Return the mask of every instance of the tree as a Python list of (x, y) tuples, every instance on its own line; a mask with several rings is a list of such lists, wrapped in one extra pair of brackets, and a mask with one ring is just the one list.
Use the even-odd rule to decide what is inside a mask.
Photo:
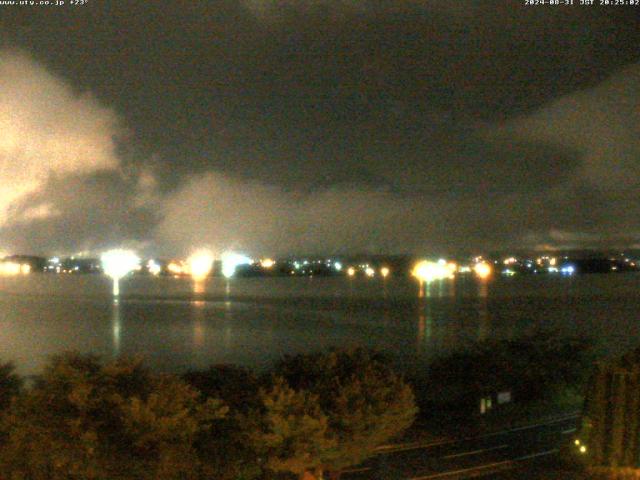
[(253, 373), (245, 368), (233, 365), (223, 364), (219, 365), (211, 365), (207, 370), (193, 370), (186, 373), (182, 376), (183, 380), (196, 389), (206, 398), (219, 398), (232, 408), (245, 412), (257, 405), (259, 385), (257, 379)]
[(12, 400), (21, 390), (23, 385), (23, 381), (15, 372), (15, 368), (13, 363), (10, 362), (6, 363), (0, 364), (0, 411), (5, 410), (10, 404)]
[(321, 410), (316, 396), (305, 391), (295, 391), (281, 378), (276, 378), (271, 389), (261, 389), (259, 396), (262, 406), (257, 422), (252, 427), (249, 437), (257, 453), (265, 458), (265, 467), (276, 472), (291, 472), (302, 478), (320, 470), (325, 456), (335, 448), (335, 440), (328, 435), (328, 418)]
[(220, 398), (229, 408), (228, 414), (216, 424), (216, 429), (203, 433), (198, 441), (198, 448), (212, 477), (218, 480), (234, 480), (255, 478), (263, 472), (256, 459), (256, 454), (247, 438), (245, 415), (250, 411), (257, 409), (259, 405), (259, 384), (253, 373), (244, 368), (231, 365), (213, 365), (205, 370), (188, 372), (181, 377), (190, 385), (198, 390), (204, 398)]
[(315, 354), (288, 356), (276, 366), (275, 373), (283, 378), (294, 391), (312, 395), (308, 398), (316, 399), (320, 411), (326, 418), (325, 447), (319, 451), (319, 462), (308, 465), (318, 472), (326, 470), (337, 476), (340, 470), (359, 463), (373, 455), (376, 448), (403, 431), (411, 425), (417, 412), (412, 389), (388, 367), (388, 362), (381, 356), (364, 349), (354, 349)]
[(592, 362), (591, 345), (582, 338), (568, 338), (548, 332), (538, 332), (521, 338), (510, 340), (487, 341), (478, 343), (434, 360), (430, 366), (427, 381), (427, 391), (436, 392), (439, 396), (432, 401), (446, 400), (448, 407), (462, 407), (468, 410), (475, 409), (480, 397), (505, 390), (511, 391), (515, 401), (524, 403), (553, 398), (555, 394), (571, 389), (580, 391)]
[(203, 465), (195, 445), (199, 436), (214, 427), (215, 422), (226, 414), (226, 409), (219, 400), (212, 399), (202, 400), (198, 392), (175, 377), (151, 374), (138, 360), (121, 360), (103, 366), (95, 356), (67, 353), (53, 357), (33, 387), (18, 397), (2, 422), (3, 443), (0, 449), (0, 471), (9, 478), (16, 480), (108, 479), (112, 480), (145, 479), (200, 479)]

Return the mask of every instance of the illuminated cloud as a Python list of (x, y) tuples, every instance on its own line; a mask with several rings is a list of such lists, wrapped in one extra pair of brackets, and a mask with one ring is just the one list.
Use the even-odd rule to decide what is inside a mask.
[(609, 190), (620, 190), (637, 186), (640, 182), (640, 90), (640, 64), (634, 64), (615, 74), (597, 86), (562, 97), (546, 105), (529, 115), (511, 121), (501, 128), (495, 130), (488, 136), (502, 140), (511, 139), (523, 139), (543, 145), (554, 145), (574, 150), (581, 156), (581, 163), (573, 181)]
[[(104, 107), (91, 95), (74, 91), (65, 81), (52, 74), (26, 54), (0, 49), (0, 226), (9, 222), (10, 207), (26, 195), (36, 192), (53, 176), (64, 176), (70, 174), (85, 174), (97, 171), (117, 168), (119, 163), (116, 156), (114, 138), (118, 133), (118, 119), (112, 110)], [(46, 203), (27, 211), (23, 218), (12, 218), (11, 221), (20, 221), (47, 216), (54, 213)]]
[(164, 200), (163, 219), (155, 230), (155, 244), (179, 254), (187, 253), (194, 240), (210, 245), (219, 253), (228, 250), (244, 251), (254, 256), (267, 252), (284, 256), (290, 252), (411, 251), (418, 245), (425, 246), (433, 239), (442, 240), (433, 229), (450, 209), (446, 206), (426, 203), (424, 198), (406, 198), (387, 192), (356, 185), (332, 188), (311, 192), (300, 189), (287, 189), (209, 172), (211, 173), (192, 177)]

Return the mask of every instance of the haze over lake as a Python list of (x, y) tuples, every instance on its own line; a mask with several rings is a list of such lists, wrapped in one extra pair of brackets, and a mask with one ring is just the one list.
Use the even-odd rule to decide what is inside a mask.
[(640, 274), (587, 275), (566, 277), (548, 275), (536, 276), (497, 277), (485, 283), (468, 276), (431, 284), (424, 298), (419, 298), (417, 283), (407, 278), (374, 279), (337, 277), (327, 278), (234, 278), (229, 281), (217, 277), (196, 285), (188, 278), (130, 276), (121, 282), (122, 295), (118, 304), (112, 302), (110, 279), (99, 275), (30, 275), (0, 278), (0, 337), (3, 348), (1, 359), (14, 361), (22, 374), (36, 373), (50, 354), (69, 349), (95, 353), (107, 358), (119, 355), (143, 355), (150, 366), (157, 370), (180, 373), (190, 368), (203, 368), (214, 363), (231, 363), (264, 369), (282, 355), (319, 350), (335, 346), (370, 346), (388, 353), (408, 373), (427, 364), (430, 358), (480, 339), (516, 337), (539, 328), (554, 329), (560, 335), (584, 334), (594, 339), (601, 353), (618, 353), (632, 347), (640, 336)]

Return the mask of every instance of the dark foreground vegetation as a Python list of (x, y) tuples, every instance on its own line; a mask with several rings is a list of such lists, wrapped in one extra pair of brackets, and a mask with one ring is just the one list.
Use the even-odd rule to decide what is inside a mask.
[[(259, 376), (241, 367), (220, 364), (203, 371), (191, 371), (182, 376), (156, 374), (144, 366), (140, 359), (121, 359), (107, 363), (92, 355), (66, 353), (52, 357), (40, 375), (26, 385), (9, 364), (0, 365), (0, 477), (15, 480), (86, 480), (171, 479), (266, 480), (279, 478), (336, 479), (345, 468), (357, 465), (376, 453), (376, 448), (397, 438), (419, 417), (419, 427), (411, 431), (457, 434), (455, 430), (484, 423), (487, 419), (508, 418), (541, 403), (555, 409), (568, 397), (574, 410), (579, 407), (594, 362), (590, 343), (582, 339), (562, 339), (551, 333), (539, 333), (518, 339), (477, 343), (434, 361), (424, 375), (405, 380), (391, 369), (389, 360), (364, 348), (285, 357), (268, 372)], [(592, 478), (596, 471), (587, 474), (580, 463), (545, 467), (543, 476), (522, 475), (526, 478)], [(478, 400), (491, 397), (494, 406), (481, 416), (478, 411)], [(497, 395), (509, 391), (509, 402), (497, 402)]]
[[(562, 413), (561, 410), (574, 411), (581, 408), (586, 381), (591, 373), (595, 358), (592, 342), (583, 337), (566, 338), (550, 331), (538, 331), (529, 335), (514, 339), (476, 342), (447, 355), (436, 358), (425, 372), (407, 380), (413, 385), (420, 412), (420, 424), (442, 427), (445, 431), (473, 425), (473, 420), (489, 421), (493, 419), (506, 420), (525, 420), (531, 416)], [(490, 405), (484, 415), (480, 414), (480, 399), (490, 399)]]
[(54, 356), (34, 383), (26, 388), (8, 364), (0, 370), (0, 401), (3, 408), (0, 423), (0, 478), (23, 480), (93, 479), (97, 480), (154, 479), (243, 479), (297, 476), (303, 478), (338, 477), (341, 469), (359, 463), (373, 454), (374, 449), (410, 426), (417, 411), (411, 389), (379, 356), (362, 349), (286, 357), (268, 375), (258, 378), (248, 371), (234, 367), (213, 367), (206, 371), (189, 373), (182, 378), (151, 373), (139, 360), (118, 360), (112, 363), (101, 363), (95, 356), (70, 353)]

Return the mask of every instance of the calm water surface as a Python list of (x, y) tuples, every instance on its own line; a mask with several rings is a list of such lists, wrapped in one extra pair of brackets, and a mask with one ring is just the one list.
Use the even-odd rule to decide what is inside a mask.
[(426, 364), (432, 357), (478, 339), (514, 337), (539, 328), (553, 328), (563, 335), (582, 333), (595, 339), (602, 353), (619, 353), (640, 343), (640, 275), (636, 274), (496, 278), (486, 283), (467, 278), (433, 283), (420, 299), (416, 283), (406, 279), (290, 278), (212, 279), (198, 285), (185, 278), (130, 277), (121, 282), (122, 297), (117, 305), (111, 300), (109, 279), (95, 275), (34, 275), (0, 278), (0, 337), (3, 347), (2, 360), (13, 360), (22, 374), (36, 373), (50, 354), (70, 349), (109, 356), (142, 354), (154, 369), (180, 373), (189, 368), (203, 368), (213, 363), (234, 363), (262, 369), (284, 354), (314, 351), (334, 346), (366, 345), (388, 352), (407, 373)]

